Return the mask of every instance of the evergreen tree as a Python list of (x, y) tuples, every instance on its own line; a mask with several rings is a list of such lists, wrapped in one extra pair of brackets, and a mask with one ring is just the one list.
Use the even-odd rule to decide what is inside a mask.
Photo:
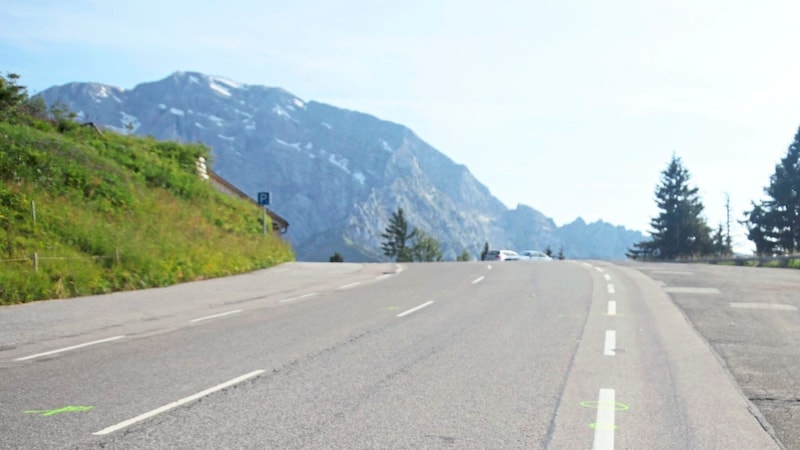
[(471, 260), (471, 256), (467, 249), (463, 250), (462, 254), (457, 257), (457, 261), (462, 262), (470, 261)]
[(758, 254), (792, 254), (800, 250), (800, 129), (799, 129), (784, 158), (775, 167), (775, 172), (770, 178), (770, 185), (763, 190), (770, 198), (757, 204), (753, 202), (753, 209), (745, 213), (747, 217), (745, 223), (748, 229), (748, 238), (756, 244)]
[(382, 250), (385, 256), (394, 257), (399, 262), (407, 262), (411, 261), (411, 255), (406, 247), (406, 243), (414, 234), (414, 232), (408, 234), (408, 224), (404, 216), (403, 208), (399, 208), (396, 212), (392, 213), (389, 224), (381, 236), (384, 240), (382, 243)]
[(655, 191), (656, 203), (661, 211), (657, 217), (651, 219), (651, 240), (634, 244), (634, 249), (629, 249), (628, 256), (634, 259), (641, 257), (669, 260), (680, 258), (709, 255), (714, 251), (710, 234), (711, 230), (702, 216), (703, 206), (696, 187), (689, 187), (690, 175), (679, 157), (674, 155), (667, 167), (662, 173), (660, 182)]

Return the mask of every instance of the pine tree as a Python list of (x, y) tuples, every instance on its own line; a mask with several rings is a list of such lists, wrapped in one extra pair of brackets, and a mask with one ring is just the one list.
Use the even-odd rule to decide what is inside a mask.
[(382, 250), (385, 256), (394, 257), (399, 262), (407, 262), (412, 261), (410, 251), (406, 246), (406, 242), (414, 236), (414, 232), (408, 234), (408, 224), (404, 216), (403, 209), (399, 207), (396, 212), (392, 213), (389, 224), (381, 236), (384, 240), (382, 244)]
[(799, 129), (784, 158), (775, 167), (775, 172), (770, 178), (770, 185), (763, 190), (770, 198), (758, 203), (752, 202), (753, 209), (745, 213), (747, 217), (745, 223), (748, 229), (748, 238), (756, 244), (756, 249), (759, 254), (791, 254), (800, 250), (800, 129)]
[(651, 240), (637, 243), (633, 249), (629, 249), (628, 256), (634, 259), (641, 257), (668, 260), (681, 258), (710, 255), (713, 251), (713, 245), (710, 234), (711, 230), (702, 216), (703, 205), (698, 195), (698, 188), (689, 186), (690, 175), (679, 157), (674, 155), (667, 167), (662, 173), (660, 182), (655, 191), (656, 203), (661, 211), (657, 217), (651, 219)]

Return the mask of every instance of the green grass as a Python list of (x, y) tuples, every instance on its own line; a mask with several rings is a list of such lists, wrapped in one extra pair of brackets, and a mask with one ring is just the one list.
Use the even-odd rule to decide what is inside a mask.
[[(0, 305), (170, 285), (182, 282), (235, 274), (268, 267), (295, 259), (291, 247), (277, 235), (262, 235), (262, 211), (249, 201), (224, 196), (195, 174), (195, 162), (199, 156), (209, 157), (208, 148), (197, 144), (186, 145), (107, 133), (101, 135), (88, 128), (58, 121), (28, 120), (0, 121), (0, 295)], [(34, 269), (33, 254), (38, 255), (38, 271)]]

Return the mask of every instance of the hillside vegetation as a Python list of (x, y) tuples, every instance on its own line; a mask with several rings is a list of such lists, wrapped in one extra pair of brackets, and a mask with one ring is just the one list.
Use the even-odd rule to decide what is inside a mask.
[[(295, 258), (289, 244), (273, 234), (262, 235), (262, 210), (250, 202), (225, 196), (198, 177), (195, 166), (198, 156), (209, 157), (209, 149), (199, 144), (184, 145), (97, 131), (74, 123), (60, 111), (46, 111), (10, 79), (2, 78), (0, 84), (0, 305), (162, 286), (206, 278), (230, 275), (269, 267)], [(9, 101), (9, 93), (18, 95)]]

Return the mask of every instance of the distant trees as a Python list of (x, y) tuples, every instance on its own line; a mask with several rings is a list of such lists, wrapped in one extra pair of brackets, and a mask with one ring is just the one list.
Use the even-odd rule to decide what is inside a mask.
[(744, 223), (748, 230), (748, 238), (756, 245), (756, 252), (760, 255), (785, 254), (792, 254), (800, 250), (800, 128), (785, 156), (775, 167), (775, 172), (770, 178), (770, 184), (763, 190), (769, 198), (758, 203), (752, 202), (753, 209), (745, 212), (746, 219)]
[[(383, 255), (393, 258), (398, 262), (429, 261), (441, 261), (443, 257), (439, 241), (422, 230), (415, 227), (410, 234), (408, 231), (409, 225), (406, 219), (402, 208), (398, 208), (396, 212), (392, 213), (389, 224), (381, 236), (384, 240), (382, 244)], [(407, 245), (410, 241), (411, 246)]]
[(344, 260), (342, 256), (339, 252), (335, 252), (329, 259), (329, 262), (344, 262)]
[(457, 256), (457, 261), (462, 262), (470, 261), (471, 260), (471, 256), (469, 252), (465, 249), (462, 253), (461, 255)]
[(637, 243), (627, 252), (631, 259), (648, 258), (667, 260), (708, 255), (713, 254), (714, 248), (710, 234), (711, 230), (702, 215), (704, 207), (699, 197), (697, 188), (689, 186), (690, 176), (689, 171), (684, 167), (680, 158), (673, 155), (666, 169), (662, 172), (660, 182), (655, 191), (657, 205), (661, 210), (658, 216), (651, 220), (651, 240)]

